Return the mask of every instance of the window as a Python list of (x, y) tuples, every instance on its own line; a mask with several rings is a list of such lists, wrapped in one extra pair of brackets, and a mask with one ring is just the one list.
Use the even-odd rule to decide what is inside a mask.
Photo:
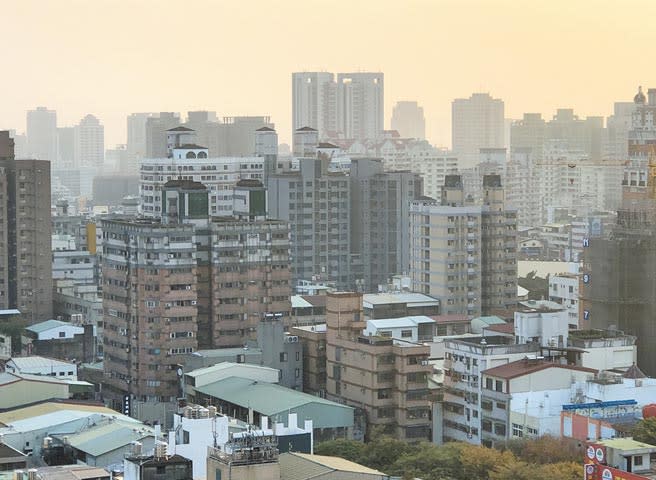
[(491, 411), (493, 408), (493, 401), (483, 400), (481, 402), (481, 408), (484, 410)]
[(489, 390), (492, 390), (493, 388), (493, 380), (490, 378), (486, 378), (485, 388)]
[(492, 432), (492, 422), (489, 420), (482, 420), (481, 423), (481, 427), (482, 431), (487, 432)]
[(495, 385), (495, 390), (498, 392), (503, 392), (503, 381), (499, 380), (496, 380)]
[(380, 399), (387, 399), (391, 398), (391, 389), (379, 389), (377, 392), (377, 398)]
[(62, 332), (58, 332), (59, 338), (64, 338), (66, 335), (64, 331), (60, 331)]
[(280, 355), (280, 362), (287, 362), (288, 360), (288, 354), (285, 352), (281, 352)]
[(296, 361), (300, 361), (300, 352), (296, 352), (295, 357), (296, 355)]
[(402, 330), (401, 333), (401, 337), (404, 338), (408, 338), (412, 337), (412, 330)]
[(506, 408), (506, 403), (504, 402), (497, 402), (497, 408), (500, 409), (505, 410)]
[(641, 456), (634, 456), (633, 459), (633, 465), (636, 466), (642, 466), (643, 464), (643, 457)]
[(506, 434), (506, 427), (504, 424), (496, 423), (494, 426), (494, 432), (496, 435), (505, 436)]
[(300, 376), (300, 369), (296, 368), (295, 371), (295, 378), (299, 378)]
[(516, 437), (523, 437), (523, 426), (518, 424), (513, 423), (512, 426), (512, 435)]

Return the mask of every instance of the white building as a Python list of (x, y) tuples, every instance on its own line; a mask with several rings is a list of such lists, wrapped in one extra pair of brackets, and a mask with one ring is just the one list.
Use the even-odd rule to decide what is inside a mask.
[(563, 348), (567, 345), (569, 322), (568, 312), (556, 302), (527, 300), (529, 301), (519, 303), (519, 308), (514, 314), (514, 328), (516, 340), (518, 344), (535, 343), (543, 347), (554, 347)]
[(564, 273), (549, 277), (549, 300), (559, 304), (568, 312), (569, 324), (570, 328), (574, 329), (578, 329), (580, 325), (579, 320), (579, 284), (580, 280), (577, 274)]
[(337, 130), (336, 113), (337, 89), (333, 73), (325, 72), (294, 72), (292, 76), (292, 125), (293, 131), (303, 127), (310, 127), (318, 131), (320, 138), (326, 138), (328, 134)]
[(140, 191), (142, 215), (150, 217), (156, 217), (161, 215), (161, 191), (164, 184), (170, 180), (183, 179), (199, 182), (206, 186), (209, 192), (209, 210), (211, 215), (227, 215), (233, 212), (233, 190), (239, 180), (246, 179), (263, 179), (263, 157), (226, 157), (208, 158), (208, 148), (192, 145), (184, 145), (173, 149), (171, 158), (143, 159), (140, 166)]
[(174, 414), (174, 421), (173, 428), (168, 435), (168, 452), (180, 455), (193, 461), (193, 479), (202, 479), (206, 478), (206, 460), (208, 446), (224, 450), (231, 437), (235, 438), (248, 434), (255, 436), (276, 436), (280, 445), (285, 442), (284, 437), (296, 435), (309, 435), (312, 450), (313, 429), (311, 420), (305, 420), (304, 428), (298, 428), (297, 414), (289, 412), (287, 426), (282, 423), (275, 423), (270, 426), (268, 417), (262, 417), (260, 428), (250, 427), (245, 423), (216, 412), (216, 407), (206, 408), (194, 405), (185, 407), (180, 413)]
[(94, 284), (94, 279), (97, 278), (97, 256), (88, 251), (78, 250), (56, 250), (52, 252), (53, 257), (52, 272), (53, 280), (73, 280), (74, 284)]
[(504, 102), (499, 99), (495, 99), (486, 93), (475, 93), (466, 99), (455, 99), (452, 103), (452, 150), (459, 156), (461, 168), (473, 168), (478, 161), (480, 148), (503, 148), (505, 124), (504, 117)]
[(435, 320), (426, 316), (408, 316), (398, 318), (367, 320), (364, 332), (364, 336), (377, 336), (390, 337), (397, 343), (409, 342), (416, 343), (432, 341), (435, 335), (436, 329), (436, 324)]
[(30, 356), (26, 357), (12, 357), (5, 365), (6, 371), (21, 374), (28, 374), (50, 376), (72, 380), (77, 380), (77, 365), (72, 362), (68, 362), (60, 360), (37, 356)]
[[(484, 383), (481, 379), (483, 371), (523, 359), (528, 355), (536, 356), (539, 349), (538, 344), (515, 344), (514, 339), (507, 336), (473, 337), (449, 338), (444, 341), (444, 366), (445, 370), (443, 412), (443, 431), (440, 435), (444, 441), (464, 441), (476, 444), (482, 444), (481, 422), (483, 415), (482, 395)], [(501, 404), (498, 409), (502, 411)]]
[(536, 358), (526, 358), (482, 371), (481, 422), (482, 444), (491, 447), (498, 443), (502, 444), (510, 438), (533, 437), (547, 434), (560, 436), (560, 412), (564, 404), (570, 403), (577, 389), (583, 388), (587, 382), (593, 379), (597, 370), (593, 369), (555, 363)]
[(36, 334), (35, 340), (68, 339), (73, 339), (75, 335), (80, 335), (84, 334), (84, 328), (80, 326), (58, 320), (53, 319), (42, 322), (26, 327), (27, 330)]

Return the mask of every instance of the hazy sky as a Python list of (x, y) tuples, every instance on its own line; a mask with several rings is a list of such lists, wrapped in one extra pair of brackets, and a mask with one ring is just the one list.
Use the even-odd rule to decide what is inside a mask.
[(201, 0), (3, 0), (0, 6), (0, 38), (3, 58), (0, 85), (0, 127), (25, 130), (25, 110), (42, 104), (58, 111), (60, 126), (76, 123), (85, 113), (95, 113), (105, 123), (107, 146), (125, 142), (125, 117), (128, 112), (159, 111), (216, 110), (219, 115), (271, 115), (283, 141), (289, 141), (291, 118), (291, 72), (305, 70), (349, 71), (372, 70), (385, 72), (386, 125), (396, 100), (418, 100), (426, 110), (428, 138), (440, 145), (450, 144), (450, 103), (453, 98), (468, 96), (474, 91), (486, 91), (506, 102), (506, 117), (517, 118), (526, 111), (543, 113), (549, 119), (557, 107), (573, 107), (581, 116), (610, 114), (613, 102), (630, 100), (639, 84), (656, 86), (656, 68), (652, 51), (656, 38), (656, 0), (597, 0)]

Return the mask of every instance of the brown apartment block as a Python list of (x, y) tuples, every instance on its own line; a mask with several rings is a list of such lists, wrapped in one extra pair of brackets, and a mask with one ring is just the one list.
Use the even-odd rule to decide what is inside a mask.
[(105, 322), (104, 339), (105, 395), (114, 402), (115, 409), (122, 401), (123, 395), (130, 395), (140, 402), (173, 402), (180, 396), (176, 365), (182, 362), (182, 356), (197, 350), (197, 291), (195, 238), (193, 225), (164, 225), (151, 219), (103, 219), (103, 305)]
[[(242, 346), (249, 340), (257, 340), (257, 326), (268, 315), (289, 319), (290, 309), (289, 228), (287, 223), (264, 218), (264, 188), (259, 182), (241, 184), (235, 190), (235, 197), (244, 200), (231, 217), (208, 217), (208, 191), (201, 183), (186, 180), (169, 181), (163, 190), (162, 219), (126, 217), (103, 220), (103, 304), (106, 332), (104, 341), (107, 396), (118, 402), (127, 394), (136, 402), (155, 403), (173, 403), (180, 393), (177, 366), (184, 363), (184, 356), (201, 349)], [(155, 420), (146, 413), (130, 412), (143, 420)]]
[(14, 160), (14, 141), (9, 136), (9, 132), (3, 131), (0, 135), (0, 309), (19, 309), (26, 324), (32, 324), (52, 318), (52, 264), (51, 253), (50, 190), (50, 162), (39, 160)]
[(371, 434), (372, 428), (382, 426), (385, 432), (405, 441), (431, 441), (431, 402), (427, 382), (432, 369), (428, 362), (430, 346), (397, 340), (388, 337), (364, 336), (363, 331), (366, 325), (363, 310), (363, 301), (361, 293), (328, 293), (326, 305), (327, 392), (328, 398), (342, 400), (347, 404), (362, 409), (366, 415), (367, 434)]

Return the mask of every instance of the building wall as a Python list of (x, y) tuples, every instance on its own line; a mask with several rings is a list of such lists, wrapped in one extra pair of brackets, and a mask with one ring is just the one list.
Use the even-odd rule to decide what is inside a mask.
[(103, 307), (105, 312), (104, 351), (104, 363), (107, 374), (105, 392), (119, 402), (124, 394), (134, 395), (136, 400), (155, 402), (173, 402), (180, 395), (175, 365), (183, 362), (183, 356), (197, 349), (197, 288), (194, 233), (192, 225), (175, 225), (167, 226), (145, 220), (137, 221), (103, 220)]
[(50, 203), (50, 165), (49, 161), (33, 160), (13, 160), (13, 141), (7, 136), (0, 137), (0, 151), (5, 152), (0, 157), (0, 168), (4, 170), (4, 182), (0, 182), (0, 190), (4, 191), (0, 204), (2, 208), (0, 224), (0, 242), (0, 265), (4, 266), (6, 271), (0, 279), (5, 281), (5, 287), (0, 286), (0, 294), (4, 289), (5, 297), (0, 296), (0, 306), (19, 309), (24, 320), (29, 324), (52, 318), (52, 278)]
[(0, 409), (8, 409), (35, 402), (46, 400), (53, 398), (69, 399), (69, 386), (65, 383), (60, 384), (52, 382), (44, 382), (21, 380), (15, 382), (5, 384), (0, 387)]
[(270, 217), (290, 222), (292, 281), (294, 285), (300, 280), (315, 280), (323, 282), (334, 283), (338, 289), (349, 289), (354, 282), (351, 275), (350, 234), (351, 203), (349, 181), (347, 175), (327, 173), (327, 159), (301, 159), (300, 174), (277, 175), (270, 177), (268, 197)]

